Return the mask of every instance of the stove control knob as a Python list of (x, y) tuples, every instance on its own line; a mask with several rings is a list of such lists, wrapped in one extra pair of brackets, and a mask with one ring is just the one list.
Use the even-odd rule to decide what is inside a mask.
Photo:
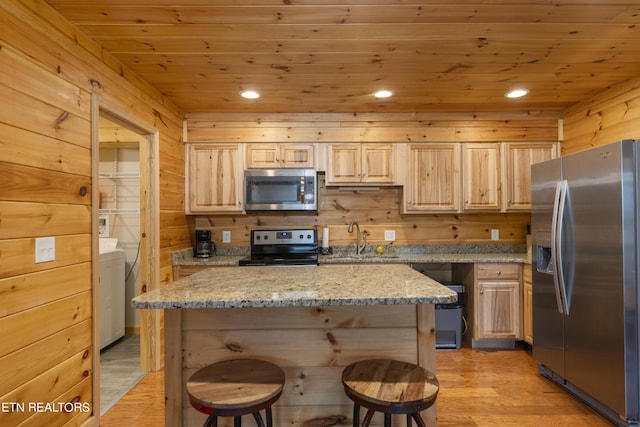
[(312, 238), (312, 237), (309, 233), (307, 236), (307, 239), (311, 240)]
[(268, 240), (269, 236), (268, 238), (268, 235), (264, 235), (264, 240)]
[(302, 239), (300, 240), (304, 239), (304, 235), (302, 234), (301, 234), (299, 235), (299, 239)]

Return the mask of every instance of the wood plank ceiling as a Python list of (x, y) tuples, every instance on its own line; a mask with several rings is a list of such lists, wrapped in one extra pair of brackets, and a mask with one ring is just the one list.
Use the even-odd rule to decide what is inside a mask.
[[(46, 0), (51, 6), (187, 112), (317, 112), (530, 111), (561, 110), (609, 86), (640, 75), (640, 5), (637, 0), (439, 0), (435, 1), (397, 0)], [(528, 96), (515, 100), (505, 99), (504, 92), (521, 86), (531, 90)], [(263, 96), (257, 100), (245, 100), (238, 95), (244, 89), (258, 90)], [(395, 96), (381, 101), (373, 97), (372, 92), (381, 89), (392, 90)]]

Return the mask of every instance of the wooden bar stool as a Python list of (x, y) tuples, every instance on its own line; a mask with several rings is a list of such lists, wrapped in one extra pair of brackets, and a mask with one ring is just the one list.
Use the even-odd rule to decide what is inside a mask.
[(205, 420), (204, 427), (217, 427), (217, 416), (234, 416), (234, 427), (241, 427), (241, 416), (252, 414), (259, 427), (265, 427), (260, 411), (266, 409), (266, 427), (273, 427), (271, 406), (279, 399), (284, 386), (285, 374), (281, 368), (267, 361), (248, 359), (237, 359), (215, 363), (204, 367), (195, 372), (189, 379), (186, 385), (187, 391), (191, 405), (199, 411), (210, 416)]
[(343, 370), (342, 381), (346, 394), (354, 403), (353, 426), (358, 427), (360, 422), (360, 407), (368, 409), (362, 423), (362, 427), (368, 427), (375, 412), (384, 412), (384, 427), (391, 427), (391, 414), (407, 414), (407, 426), (411, 427), (412, 417), (420, 427), (425, 427), (425, 423), (421, 417), (420, 412), (432, 406), (436, 399), (439, 389), (439, 384), (435, 375), (423, 368), (414, 364), (386, 359), (373, 359), (352, 363)]

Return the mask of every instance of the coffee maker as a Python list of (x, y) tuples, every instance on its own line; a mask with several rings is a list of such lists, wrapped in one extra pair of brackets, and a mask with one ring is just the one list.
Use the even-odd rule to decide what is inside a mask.
[(195, 236), (196, 242), (193, 256), (197, 258), (207, 258), (211, 256), (216, 250), (215, 244), (211, 239), (211, 230), (195, 230)]

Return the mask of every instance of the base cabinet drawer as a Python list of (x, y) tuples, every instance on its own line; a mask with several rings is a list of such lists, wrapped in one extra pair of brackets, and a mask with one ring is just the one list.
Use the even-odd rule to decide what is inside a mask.
[(482, 264), (476, 264), (477, 274), (477, 280), (519, 280), (521, 267), (519, 264), (511, 263), (484, 263)]

